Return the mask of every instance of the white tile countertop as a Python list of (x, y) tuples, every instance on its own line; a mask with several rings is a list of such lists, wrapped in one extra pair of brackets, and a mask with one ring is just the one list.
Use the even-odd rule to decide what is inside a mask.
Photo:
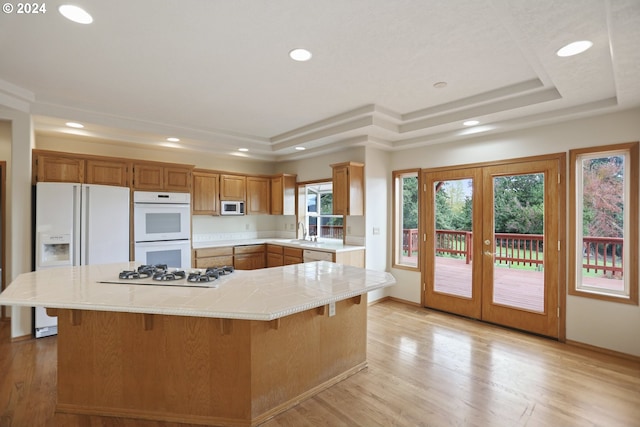
[(215, 281), (215, 287), (206, 288), (195, 287), (100, 283), (101, 281), (117, 279), (120, 271), (136, 269), (135, 263), (123, 263), (74, 267), (62, 267), (22, 274), (15, 279), (0, 296), (0, 305), (40, 306), (54, 308), (124, 312), (268, 321), (363, 294), (395, 284), (395, 279), (390, 273), (320, 261), (248, 271), (236, 271)]
[(293, 239), (263, 238), (257, 238), (255, 239), (227, 240), (215, 241), (201, 241), (192, 243), (192, 248), (197, 249), (231, 246), (237, 246), (269, 243), (284, 246), (295, 247), (305, 249), (312, 249), (320, 251), (337, 253), (365, 249), (365, 246), (355, 245), (348, 245), (338, 242), (330, 242), (324, 241), (314, 242), (305, 240)]

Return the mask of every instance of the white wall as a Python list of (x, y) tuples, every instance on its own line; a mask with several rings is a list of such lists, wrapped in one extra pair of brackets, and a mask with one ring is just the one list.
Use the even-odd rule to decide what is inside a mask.
[[(563, 152), (576, 148), (636, 141), (640, 140), (640, 108), (609, 114), (493, 136), (482, 136), (455, 142), (396, 152), (391, 155), (392, 170), (438, 167), (492, 161)], [(640, 306), (620, 304), (567, 295), (566, 314), (566, 339), (633, 355), (640, 356), (640, 336), (637, 329), (640, 324)], [(420, 302), (420, 273), (391, 269), (399, 284), (389, 290), (391, 296), (418, 303)]]
[(332, 164), (350, 161), (365, 163), (365, 151), (364, 147), (358, 147), (329, 154), (326, 154), (299, 160), (278, 163), (276, 167), (278, 173), (282, 173), (297, 174), (297, 182), (302, 182), (326, 179), (331, 180), (332, 176), (332, 170), (330, 166)]
[[(11, 166), (11, 175), (7, 177), (7, 221), (6, 225), (7, 271), (5, 276), (9, 283), (20, 274), (31, 271), (31, 151), (34, 145), (33, 127), (31, 117), (28, 113), (10, 109), (0, 109), (0, 119), (11, 121), (11, 142), (10, 159), (6, 159)], [(11, 311), (12, 323), (11, 321), (12, 338), (31, 334), (31, 308), (12, 307)], [(2, 155), (7, 155), (4, 149)]]
[[(388, 271), (390, 263), (389, 219), (391, 215), (391, 184), (390, 153), (372, 148), (367, 148), (365, 159), (365, 205), (366, 255), (366, 267), (373, 270)], [(382, 298), (387, 294), (387, 288), (369, 293), (369, 302)]]

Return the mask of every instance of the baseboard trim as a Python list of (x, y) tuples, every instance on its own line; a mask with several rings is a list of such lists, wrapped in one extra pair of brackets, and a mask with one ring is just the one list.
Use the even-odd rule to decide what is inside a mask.
[(634, 362), (640, 362), (640, 356), (630, 354), (616, 351), (609, 349), (588, 344), (580, 342), (567, 339), (565, 342), (565, 344), (584, 349), (596, 352), (602, 354), (616, 357), (628, 360)]

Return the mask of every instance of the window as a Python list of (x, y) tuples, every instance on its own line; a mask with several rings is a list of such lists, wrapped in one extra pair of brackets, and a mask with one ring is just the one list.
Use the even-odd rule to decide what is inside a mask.
[(638, 304), (638, 183), (639, 179), (638, 160), (638, 143), (574, 150), (570, 151), (571, 183), (570, 214), (571, 218), (570, 241), (570, 279), (569, 294), (625, 303)]
[(309, 236), (318, 236), (319, 239), (325, 240), (330, 239), (343, 240), (344, 232), (344, 218), (340, 215), (333, 215), (333, 189), (332, 182), (323, 182), (321, 183), (308, 184), (305, 186), (306, 206), (304, 222)]
[(394, 181), (394, 243), (393, 247), (394, 257), (393, 267), (405, 267), (409, 269), (418, 269), (419, 263), (419, 241), (418, 202), (419, 188), (418, 169), (406, 171), (397, 171), (393, 173)]

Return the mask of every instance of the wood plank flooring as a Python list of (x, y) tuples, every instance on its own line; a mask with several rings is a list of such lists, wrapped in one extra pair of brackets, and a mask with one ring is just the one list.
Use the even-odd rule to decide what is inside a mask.
[[(366, 426), (580, 426), (627, 427), (640, 425), (640, 362), (606, 355), (478, 322), (393, 301), (385, 301), (369, 307), (368, 368), (264, 423), (263, 427)], [(56, 390), (56, 337), (9, 343), (9, 322), (0, 322), (0, 427), (185, 427), (184, 424), (59, 414), (54, 414)]]

